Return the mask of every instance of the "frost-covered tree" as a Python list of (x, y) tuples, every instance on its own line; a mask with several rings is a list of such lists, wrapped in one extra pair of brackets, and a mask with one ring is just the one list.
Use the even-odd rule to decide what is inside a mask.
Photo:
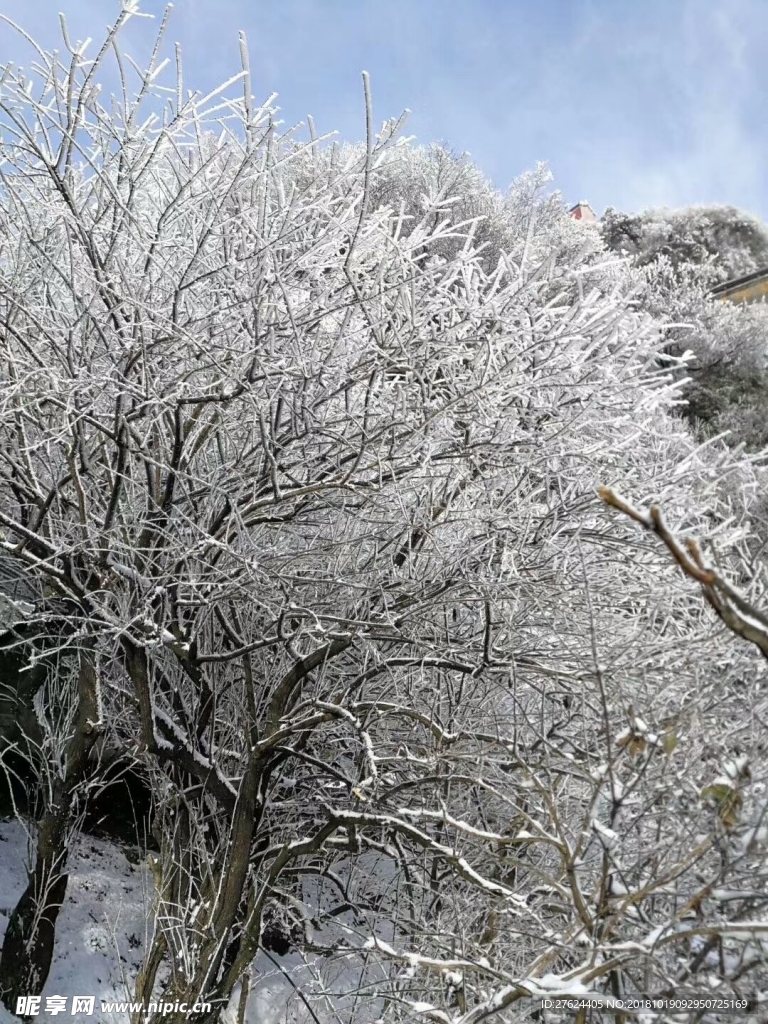
[(687, 364), (678, 370), (678, 379), (687, 378), (682, 392), (687, 400), (683, 412), (702, 438), (725, 433), (731, 446), (745, 445), (749, 450), (761, 450), (768, 442), (768, 422), (765, 415), (765, 395), (768, 384), (768, 308), (765, 304), (739, 305), (714, 300), (709, 292), (717, 282), (768, 267), (768, 229), (757, 218), (731, 207), (693, 207), (681, 210), (650, 210), (633, 216), (608, 209), (599, 227), (608, 247), (630, 257), (632, 264), (642, 269), (645, 279), (637, 300), (643, 309), (671, 325), (665, 331), (665, 351), (678, 357), (687, 351), (692, 355)]
[[(680, 388), (658, 361), (659, 325), (636, 307), (637, 277), (525, 178), (506, 198), (494, 197), (463, 162), (397, 143), (397, 122), (374, 130), (367, 83), (367, 145), (349, 149), (280, 136), (271, 109), (253, 102), (243, 40), (243, 72), (212, 95), (187, 97), (181, 73), (166, 91), (157, 50), (147, 70), (129, 81), (108, 110), (94, 87), (130, 13), (126, 8), (94, 62), (73, 48), (69, 66), (41, 50), (33, 79), (9, 68), (1, 97), (3, 175), (0, 190), (0, 519), (3, 556), (24, 571), (37, 596), (19, 609), (6, 642), (41, 669), (33, 705), (40, 733), (29, 738), (44, 778), (28, 885), (11, 917), (0, 961), (0, 991), (7, 1006), (44, 985), (65, 889), (69, 838), (108, 749), (135, 759), (154, 794), (153, 922), (134, 997), (189, 1004), (210, 1000), (210, 1012), (155, 1014), (155, 1021), (215, 1021), (238, 992), (244, 1016), (260, 950), (305, 956), (298, 1011), (315, 1020), (523, 1020), (530, 995), (674, 991), (703, 972), (737, 994), (763, 977), (763, 950), (741, 919), (763, 900), (763, 843), (745, 766), (758, 741), (748, 714), (761, 680), (749, 652), (731, 648), (652, 545), (631, 549), (616, 539), (594, 488), (601, 482), (665, 504), (676, 523), (740, 552), (760, 472), (717, 444), (701, 450), (675, 414)], [(735, 764), (733, 800), (717, 802), (717, 758)], [(417, 203), (409, 200), (414, 179), (426, 182)]]
[(702, 205), (678, 209), (650, 209), (637, 214), (627, 214), (609, 208), (600, 220), (600, 233), (610, 249), (632, 256), (641, 266), (651, 263), (659, 256), (666, 257), (675, 268), (688, 263), (702, 266), (713, 283), (764, 269), (768, 264), (768, 230), (763, 222), (749, 213), (727, 205)]

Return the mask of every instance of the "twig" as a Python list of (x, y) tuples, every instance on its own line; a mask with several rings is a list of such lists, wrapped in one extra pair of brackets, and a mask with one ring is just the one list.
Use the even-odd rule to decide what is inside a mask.
[(600, 486), (597, 490), (602, 500), (660, 537), (684, 573), (701, 584), (704, 596), (728, 629), (759, 648), (764, 657), (768, 658), (768, 616), (752, 605), (713, 569), (706, 564), (696, 541), (690, 538), (681, 543), (668, 529), (658, 506), (652, 506), (648, 513), (641, 512), (607, 486)]

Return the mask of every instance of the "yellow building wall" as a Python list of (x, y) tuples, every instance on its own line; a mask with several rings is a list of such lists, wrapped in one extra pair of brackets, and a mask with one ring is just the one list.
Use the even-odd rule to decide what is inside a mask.
[(757, 301), (763, 298), (768, 298), (768, 277), (748, 284), (743, 287), (718, 297), (720, 301), (736, 302), (736, 303)]

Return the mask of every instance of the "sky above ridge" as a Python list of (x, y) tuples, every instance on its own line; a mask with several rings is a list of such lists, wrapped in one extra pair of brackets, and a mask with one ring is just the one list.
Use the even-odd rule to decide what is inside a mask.
[[(768, 219), (768, 136), (763, 127), (768, 89), (768, 2), (762, 0), (494, 0), (176, 0), (165, 41), (169, 55), (174, 41), (181, 42), (187, 86), (205, 91), (239, 71), (238, 29), (248, 34), (254, 95), (265, 100), (274, 91), (286, 126), (312, 115), (320, 132), (336, 129), (343, 140), (356, 141), (365, 134), (361, 70), (371, 74), (376, 122), (411, 109), (405, 132), (423, 143), (441, 141), (470, 155), (500, 189), (539, 161), (547, 162), (567, 202), (588, 199), (599, 214), (608, 206), (626, 210), (705, 203), (729, 203)], [(121, 5), (115, 0), (3, 0), (1, 12), (20, 24), (47, 49), (62, 45), (57, 10), (65, 12), (72, 41), (92, 36), (91, 56)], [(141, 0), (141, 11), (155, 18), (133, 18), (126, 29), (122, 48), (142, 63), (149, 52), (165, 6), (163, 0)], [(0, 23), (0, 63), (29, 64), (32, 51), (9, 27)]]

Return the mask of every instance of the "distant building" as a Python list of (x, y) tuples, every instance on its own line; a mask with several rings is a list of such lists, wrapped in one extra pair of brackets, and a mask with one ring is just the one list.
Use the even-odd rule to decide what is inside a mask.
[(572, 207), (567, 213), (572, 219), (586, 223), (595, 223), (598, 219), (593, 209), (587, 201), (583, 200)]
[(762, 300), (768, 296), (768, 268), (763, 269), (725, 282), (712, 289), (710, 294), (717, 300), (739, 303), (749, 303)]

